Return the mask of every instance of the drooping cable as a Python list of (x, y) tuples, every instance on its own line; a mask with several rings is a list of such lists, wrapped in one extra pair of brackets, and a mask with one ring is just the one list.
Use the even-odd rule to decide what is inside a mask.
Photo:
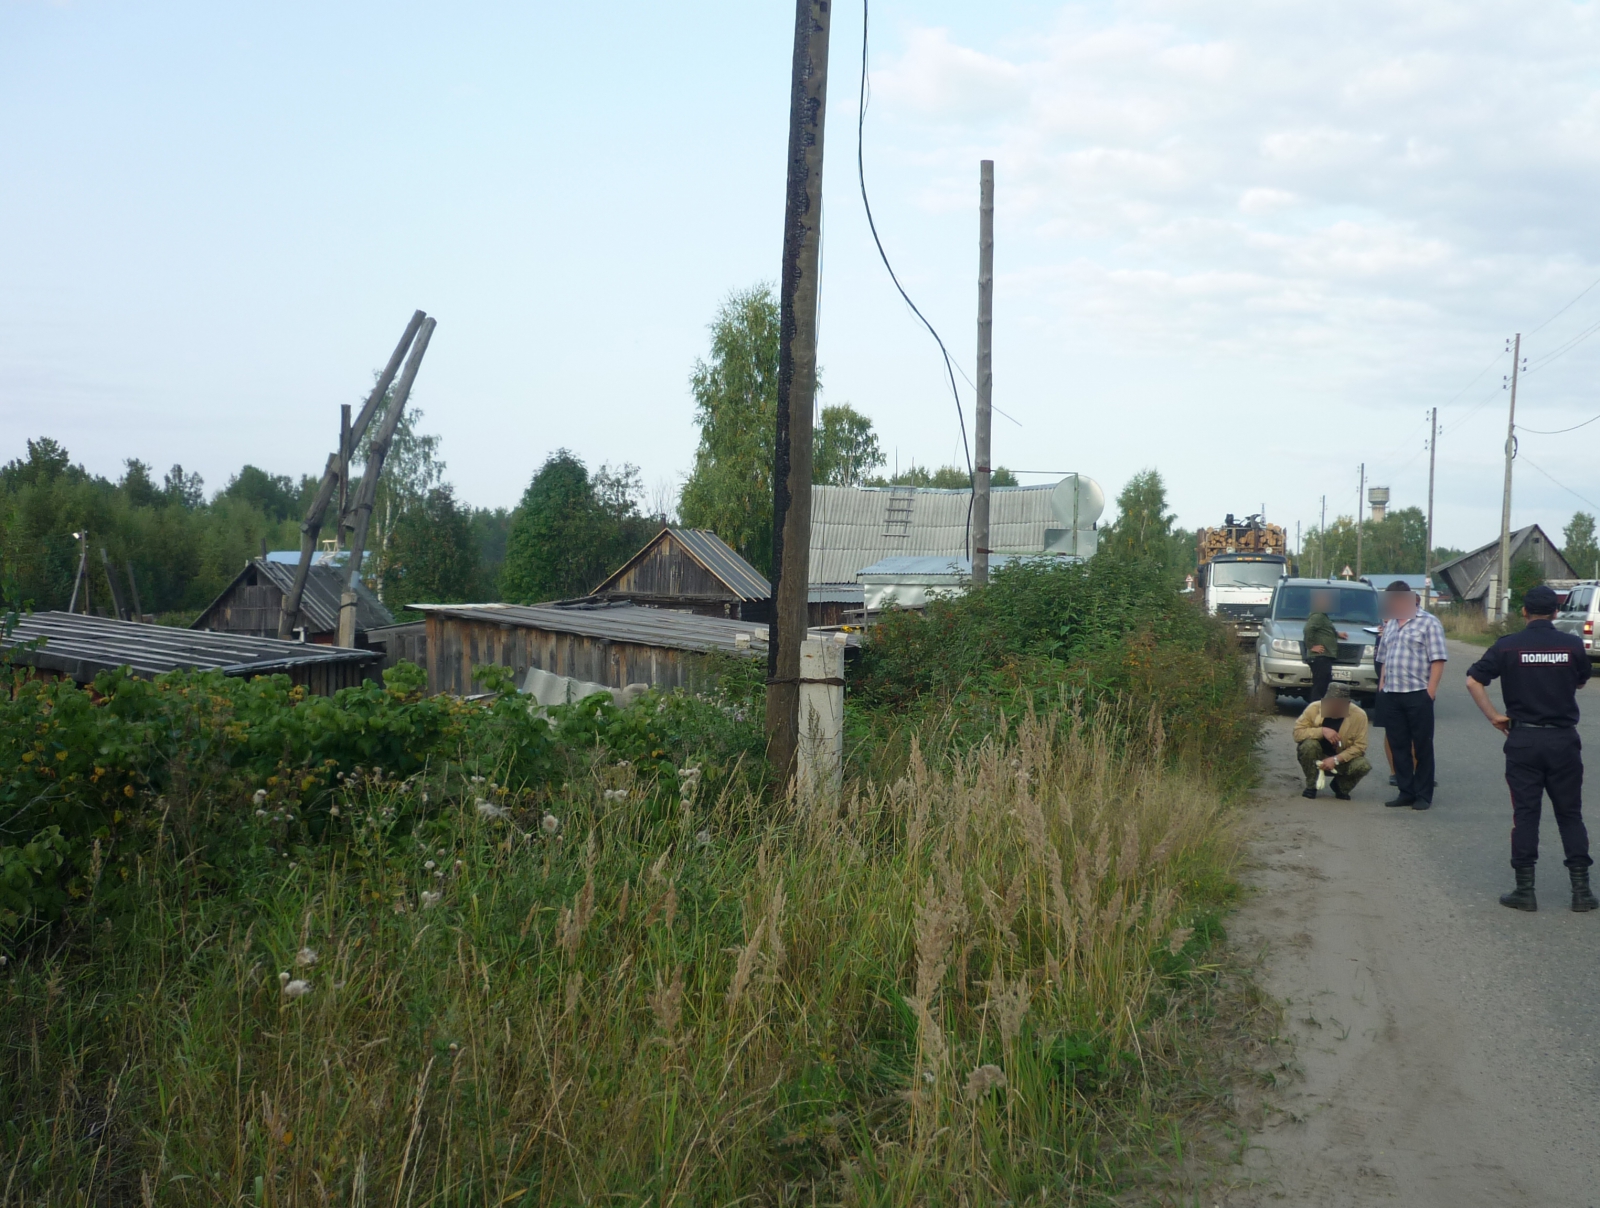
[(1524, 433), (1547, 435), (1563, 434), (1583, 428), (1600, 420), (1600, 414), (1579, 424), (1556, 430), (1539, 430), (1528, 428), (1518, 425), (1518, 431)]
[[(863, 0), (862, 58), (858, 104), (858, 182), (865, 212), (877, 251), (898, 293), (934, 339), (942, 355), (958, 417), (964, 455), (969, 473), (969, 481), (975, 491), (975, 482), (969, 442), (952, 360), (939, 333), (912, 300), (900, 282), (882, 244), (872, 213), (864, 176), (864, 123), (868, 100), (868, 56), (869, 0)], [(969, 560), (971, 556), (971, 499), (969, 495), (966, 547)]]

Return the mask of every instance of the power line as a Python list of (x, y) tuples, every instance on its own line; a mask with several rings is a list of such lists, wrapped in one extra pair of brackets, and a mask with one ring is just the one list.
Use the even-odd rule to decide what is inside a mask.
[(1566, 428), (1555, 430), (1537, 430), (1523, 427), (1519, 427), (1519, 432), (1544, 435), (1562, 434), (1580, 429), (1600, 420), (1600, 414), (1579, 424)]
[(1534, 328), (1526, 334), (1531, 336), (1547, 326), (1562, 315), (1596, 287), (1600, 285), (1600, 278), (1598, 278), (1543, 323)]
[(934, 338), (942, 354), (958, 416), (964, 453), (971, 479), (972, 475), (971, 455), (952, 360), (938, 332), (915, 304), (899, 281), (877, 232), (871, 209), (864, 177), (864, 124), (868, 101), (868, 30), (869, 0), (863, 0), (862, 60), (858, 104), (858, 179), (865, 212), (876, 247), (892, 281), (903, 300)]
[(1546, 354), (1536, 359), (1530, 368), (1529, 372), (1543, 368), (1573, 348), (1584, 342), (1600, 331), (1600, 323), (1596, 323), (1569, 340), (1552, 353)]
[(1525, 462), (1540, 473), (1555, 485), (1592, 507), (1600, 511), (1600, 506), (1558, 480), (1518, 450), (1518, 459)]

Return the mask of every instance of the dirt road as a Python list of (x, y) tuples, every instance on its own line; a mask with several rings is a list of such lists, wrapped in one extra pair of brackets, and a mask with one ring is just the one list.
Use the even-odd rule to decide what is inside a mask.
[[(1267, 1094), (1267, 1111), (1246, 1162), (1246, 1185), (1212, 1198), (1219, 1203), (1335, 1206), (1397, 1203), (1416, 1208), (1600, 1206), (1600, 913), (1572, 914), (1557, 834), (1547, 809), (1541, 836), (1540, 912), (1527, 915), (1500, 907), (1495, 897), (1509, 886), (1509, 810), (1499, 738), (1481, 718), (1462, 685), (1476, 648), (1455, 643), (1438, 706), (1439, 786), (1433, 810), (1385, 809), (1387, 771), (1379, 750), (1374, 773), (1349, 802), (1303, 800), (1289, 736), (1294, 709), (1286, 700), (1271, 725), (1254, 878), (1260, 891), (1234, 921), (1235, 943), (1249, 956), (1261, 955), (1266, 986), (1283, 1004), (1298, 1066)], [(1600, 686), (1580, 696), (1592, 785), (1600, 784)], [(1590, 827), (1600, 841), (1600, 795), (1591, 788)]]

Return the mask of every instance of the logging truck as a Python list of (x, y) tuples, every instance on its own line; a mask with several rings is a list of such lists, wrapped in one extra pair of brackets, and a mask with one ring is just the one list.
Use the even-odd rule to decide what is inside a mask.
[(1289, 573), (1286, 537), (1282, 527), (1264, 523), (1257, 514), (1238, 521), (1230, 513), (1222, 526), (1197, 531), (1197, 590), (1206, 612), (1231, 621), (1241, 642), (1253, 644), (1270, 609), (1273, 592), (1280, 579)]

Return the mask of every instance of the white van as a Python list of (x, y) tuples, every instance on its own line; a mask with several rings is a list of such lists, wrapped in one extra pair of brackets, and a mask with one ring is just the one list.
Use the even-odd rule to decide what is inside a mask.
[(1600, 659), (1600, 652), (1596, 648), (1597, 635), (1596, 630), (1600, 617), (1600, 580), (1580, 580), (1571, 589), (1565, 602), (1557, 613), (1554, 622), (1554, 628), (1580, 636), (1592, 661)]

